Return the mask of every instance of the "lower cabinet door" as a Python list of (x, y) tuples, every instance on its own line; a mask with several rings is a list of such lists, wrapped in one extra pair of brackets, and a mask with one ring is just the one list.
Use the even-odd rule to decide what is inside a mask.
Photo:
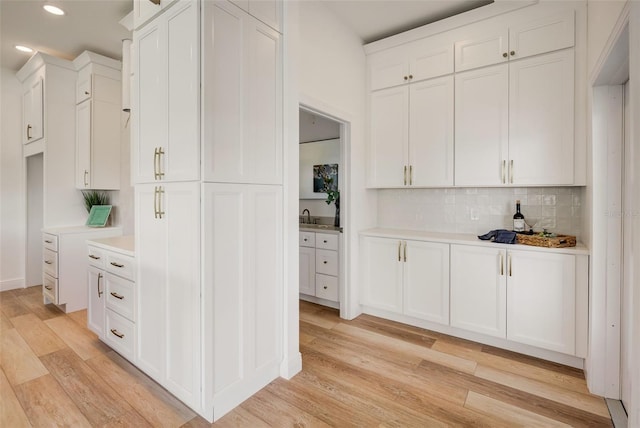
[(505, 251), (495, 248), (461, 245), (451, 245), (451, 281), (450, 306), (451, 326), (463, 329), (501, 338), (506, 338), (506, 276), (507, 268)]
[(363, 266), (362, 303), (367, 306), (397, 313), (402, 313), (402, 277), (403, 273), (402, 250), (402, 240), (372, 237), (363, 237), (361, 242)]
[(314, 296), (316, 288), (315, 279), (315, 264), (316, 252), (315, 248), (303, 247), (299, 247), (299, 292), (307, 295)]
[(100, 269), (90, 266), (88, 269), (88, 288), (87, 293), (88, 297), (87, 324), (88, 328), (98, 335), (100, 338), (104, 338), (105, 312), (105, 283), (104, 272)]
[(507, 339), (550, 350), (568, 354), (575, 354), (576, 310), (576, 296), (575, 255), (553, 254), (534, 251), (508, 251), (507, 312)]
[(404, 314), (410, 316), (447, 325), (449, 324), (449, 244), (415, 241), (405, 241), (403, 250), (404, 270)]

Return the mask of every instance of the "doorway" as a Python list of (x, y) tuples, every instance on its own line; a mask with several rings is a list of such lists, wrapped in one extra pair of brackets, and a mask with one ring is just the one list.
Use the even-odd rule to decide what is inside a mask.
[[(348, 161), (349, 129), (348, 122), (307, 106), (300, 106), (299, 113), (299, 212), (299, 220), (302, 227), (307, 223), (339, 227), (341, 231), (338, 235), (338, 302), (319, 298), (314, 296), (304, 295), (304, 300), (310, 301), (339, 309), (341, 317), (345, 317), (349, 297), (347, 291), (349, 238), (351, 233), (349, 226), (349, 165)], [(339, 191), (337, 202), (335, 193), (331, 197), (324, 191), (328, 188)], [(300, 264), (301, 272), (306, 272), (308, 266), (303, 267), (304, 259), (301, 248)], [(302, 283), (304, 273), (300, 273)], [(324, 229), (317, 229), (321, 234)]]
[(26, 262), (25, 283), (26, 287), (42, 284), (42, 233), (41, 231), (44, 226), (44, 206), (43, 202), (44, 198), (44, 157), (43, 153), (39, 153), (25, 158), (26, 174), (26, 223), (27, 229), (26, 233), (27, 237), (26, 244)]
[(620, 352), (620, 360), (621, 400), (627, 414), (630, 409), (631, 394), (632, 364), (631, 358), (632, 352), (632, 344), (633, 302), (632, 293), (633, 277), (632, 243), (630, 238), (632, 229), (632, 218), (630, 214), (632, 210), (631, 176), (634, 172), (632, 146), (630, 136), (630, 128), (631, 120), (629, 100), (629, 81), (623, 85), (623, 128), (622, 203), (622, 232), (623, 240), (621, 307)]

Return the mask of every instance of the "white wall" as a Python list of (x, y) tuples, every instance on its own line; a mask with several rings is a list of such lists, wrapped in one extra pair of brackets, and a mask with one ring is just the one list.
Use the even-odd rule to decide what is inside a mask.
[(1, 79), (0, 94), (1, 109), (0, 116), (0, 266), (0, 291), (8, 289), (24, 287), (25, 259), (25, 223), (24, 178), (21, 136), (22, 88), (13, 71), (3, 67), (0, 70)]
[(349, 122), (350, 138), (346, 143), (349, 148), (348, 157), (344, 170), (346, 176), (343, 182), (350, 192), (347, 207), (342, 196), (341, 210), (349, 210), (341, 220), (342, 225), (345, 229), (345, 250), (349, 259), (350, 271), (346, 272), (346, 281), (350, 290), (350, 306), (346, 308), (345, 314), (349, 319), (359, 314), (359, 263), (358, 232), (363, 229), (376, 226), (376, 191), (365, 190), (366, 154), (366, 60), (361, 40), (339, 21), (335, 15), (321, 2), (317, 1), (298, 2), (299, 12), (299, 55), (297, 59), (300, 101), (307, 106), (343, 120)]

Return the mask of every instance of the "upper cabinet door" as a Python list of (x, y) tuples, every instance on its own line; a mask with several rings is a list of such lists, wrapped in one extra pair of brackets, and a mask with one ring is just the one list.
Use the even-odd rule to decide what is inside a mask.
[(280, 184), (282, 180), (282, 114), (280, 40), (278, 33), (229, 3), (205, 3), (204, 8), (203, 91), (204, 95), (203, 114), (204, 125), (203, 172), (205, 181), (214, 182), (267, 184)]
[(369, 55), (368, 60), (369, 78), (370, 90), (374, 91), (380, 89), (401, 85), (407, 83), (409, 78), (409, 63), (406, 52), (406, 47), (401, 47), (390, 49)]
[(43, 79), (37, 75), (33, 80), (25, 81), (23, 97), (23, 140), (24, 144), (34, 142), (44, 137), (44, 129), (43, 98), (44, 94), (43, 89)]
[(277, 31), (281, 30), (282, 1), (276, 0), (249, 0), (249, 13), (256, 18)]
[(408, 51), (410, 78), (410, 82), (416, 82), (427, 79), (453, 73), (454, 69), (454, 47), (453, 43), (446, 40), (440, 40), (436, 38), (426, 38), (409, 44)]
[(138, 183), (161, 181), (189, 181), (199, 179), (199, 93), (199, 7), (195, 0), (178, 1), (178, 3), (143, 29), (134, 34), (135, 51), (137, 56), (135, 63), (134, 94), (134, 119), (133, 182)]
[(424, 81), (410, 86), (409, 154), (410, 170), (410, 186), (453, 186), (454, 155), (454, 77), (450, 75), (443, 77)]
[(508, 143), (509, 118), (508, 113), (508, 64), (498, 65), (456, 74), (455, 81), (455, 186), (473, 186), (484, 185), (499, 186), (507, 183), (507, 164), (509, 148)]
[(574, 50), (564, 50), (558, 52), (510, 62), (509, 93), (509, 183), (516, 185), (572, 185), (574, 179)]
[(76, 106), (76, 162), (75, 166), (76, 176), (76, 188), (81, 189), (86, 189), (91, 188), (91, 109), (91, 100), (86, 100)]
[(408, 184), (409, 167), (408, 163), (409, 87), (395, 87), (373, 92), (370, 96), (370, 167), (369, 171), (370, 185), (374, 187), (401, 187)]
[(483, 23), (465, 39), (455, 43), (455, 71), (458, 72), (508, 61), (508, 30), (506, 26), (502, 25), (489, 25)]
[(573, 10), (569, 10), (564, 13), (547, 17), (533, 21), (511, 26), (509, 30), (509, 55), (510, 59), (516, 59), (553, 51), (574, 46), (575, 40), (575, 19)]

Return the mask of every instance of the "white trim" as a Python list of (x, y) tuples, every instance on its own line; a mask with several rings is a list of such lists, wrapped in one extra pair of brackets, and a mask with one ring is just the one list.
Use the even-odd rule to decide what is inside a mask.
[(627, 1), (621, 12), (619, 17), (598, 59), (593, 67), (589, 82), (589, 87), (596, 86), (602, 72), (610, 56), (611, 55), (618, 40), (622, 35), (629, 22), (631, 3), (631, 1)]
[(0, 292), (5, 291), (17, 289), (22, 289), (26, 288), (25, 285), (25, 279), (23, 278), (13, 278), (15, 279), (11, 279), (0, 281)]

